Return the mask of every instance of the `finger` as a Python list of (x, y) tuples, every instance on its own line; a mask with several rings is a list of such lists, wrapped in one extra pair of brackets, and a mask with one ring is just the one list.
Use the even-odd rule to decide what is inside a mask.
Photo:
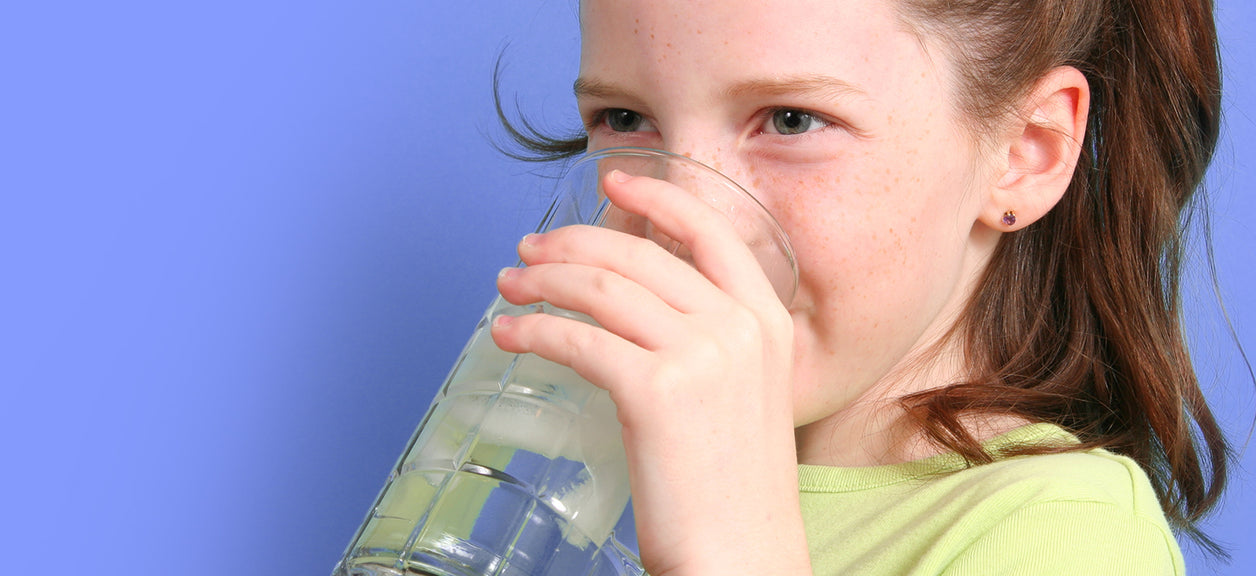
[(540, 234), (529, 235), (520, 242), (518, 250), (521, 260), (530, 267), (552, 263), (576, 264), (605, 269), (637, 283), (675, 310), (685, 313), (711, 309), (715, 304), (728, 298), (696, 269), (668, 252), (654, 242), (613, 230), (588, 226), (568, 226)]
[[(694, 264), (701, 273), (722, 290), (743, 302), (778, 300), (775, 291), (742, 235), (727, 216), (700, 198), (682, 190), (668, 182), (646, 177), (631, 177), (623, 181), (613, 173), (604, 178), (604, 189), (611, 202), (626, 211), (643, 216), (664, 233), (687, 247), (693, 255)], [(755, 227), (746, 233), (757, 236), (763, 233)]]
[(656, 350), (682, 332), (683, 320), (680, 313), (642, 285), (607, 269), (577, 264), (559, 263), (543, 263), (521, 268), (506, 268), (498, 275), (498, 290), (507, 301), (516, 305), (525, 305), (543, 301), (559, 308), (586, 314), (604, 328), (623, 338), (648, 350)]
[(609, 390), (614, 400), (622, 383), (638, 381), (642, 371), (654, 362), (652, 354), (624, 339), (602, 328), (576, 320), (542, 313), (514, 317), (505, 315), (495, 318), (491, 327), (491, 334), (494, 341), (503, 351), (514, 353), (533, 353), (545, 359), (570, 367), (580, 376), (597, 386)]

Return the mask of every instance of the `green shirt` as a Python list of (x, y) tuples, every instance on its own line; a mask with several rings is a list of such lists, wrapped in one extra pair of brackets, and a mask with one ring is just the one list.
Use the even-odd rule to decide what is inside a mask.
[[(1146, 475), (1133, 460), (1101, 450), (1008, 458), (967, 469), (959, 455), (947, 454), (905, 464), (860, 468), (846, 468), (804, 465), (799, 468), (801, 504), (814, 571), (816, 575), (1053, 575), (1185, 574), (1183, 559)], [(1077, 439), (1053, 425), (1035, 424), (1015, 430), (986, 444), (992, 454), (1011, 444), (1076, 443)]]

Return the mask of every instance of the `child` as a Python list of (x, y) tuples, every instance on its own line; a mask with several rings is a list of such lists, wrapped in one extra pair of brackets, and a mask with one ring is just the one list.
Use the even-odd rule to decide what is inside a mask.
[(563, 362), (613, 395), (623, 425), (642, 559), (650, 574), (1147, 574), (1185, 571), (1170, 526), (1186, 532), (1215, 504), (1224, 482), (1226, 447), (1192, 372), (1178, 318), (1179, 217), (1205, 172), (1218, 133), (1219, 73), (1210, 1), (960, 0), (587, 0), (581, 3), (582, 55), (576, 90), (586, 135), (568, 142), (517, 134), (524, 144), (556, 158), (614, 146), (645, 146), (686, 154), (719, 169), (751, 191), (778, 219), (794, 243), (800, 274), (799, 294), (786, 309), (725, 222), (695, 214), (667, 184), (639, 177), (606, 183), (612, 201), (651, 220), (693, 250), (697, 271), (644, 240), (602, 229), (568, 228), (524, 239), (518, 250), (527, 268), (503, 274), (498, 289), (512, 303), (548, 302), (592, 315), (601, 328), (542, 314), (496, 320), (492, 332), (499, 347)]

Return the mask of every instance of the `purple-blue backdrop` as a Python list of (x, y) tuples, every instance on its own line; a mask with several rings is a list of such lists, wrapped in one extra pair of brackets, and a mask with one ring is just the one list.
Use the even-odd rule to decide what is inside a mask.
[[(9, 3), (0, 10), (0, 395), (0, 444), (5, 480), (0, 496), (0, 550), (13, 571), (82, 571), (98, 574), (328, 574), (491, 295), (496, 269), (513, 263), (513, 244), (540, 217), (546, 184), (531, 167), (499, 157), (486, 139), (498, 133), (489, 94), (493, 60), (508, 43), (504, 84), (523, 107), (553, 127), (576, 125), (570, 86), (578, 60), (575, 0), (330, 2), (325, 0), (193, 3), (122, 0), (115, 2)], [(1210, 183), (1220, 286), (1241, 340), (1256, 354), (1255, 201), (1256, 157), (1256, 8), (1241, 0), (1220, 0), (1218, 11), (1227, 67), (1226, 130)], [(1242, 450), (1256, 409), (1253, 393), (1197, 258), (1187, 299), (1196, 350), (1222, 420)], [(1235, 561), (1219, 574), (1256, 574), (1256, 456), (1247, 448), (1213, 533), (1234, 547)], [(1208, 572), (1197, 553), (1187, 550), (1195, 574)]]

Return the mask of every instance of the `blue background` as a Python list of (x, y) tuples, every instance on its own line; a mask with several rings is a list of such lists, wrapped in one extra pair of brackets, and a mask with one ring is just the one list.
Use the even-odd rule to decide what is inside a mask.
[[(110, 3), (6, 3), (0, 10), (0, 458), (0, 548), (7, 571), (83, 571), (96, 574), (327, 574), (370, 504), (390, 467), (490, 298), (496, 269), (513, 263), (513, 243), (533, 226), (545, 204), (545, 170), (502, 158), (488, 143), (498, 132), (489, 93), (494, 58), (505, 47), (507, 94), (548, 127), (576, 126), (570, 86), (578, 62), (575, 0), (370, 2), (287, 1), (188, 3), (123, 0)], [(1241, 0), (1220, 0), (1218, 10), (1227, 68), (1226, 133), (1209, 183), (1221, 294), (1248, 353), (1256, 354), (1255, 203), (1256, 7)], [(1187, 297), (1193, 339), (1212, 400), (1241, 450), (1256, 412), (1253, 389), (1219, 312), (1201, 257), (1194, 258)], [(1235, 562), (1218, 573), (1256, 574), (1256, 448), (1247, 448), (1213, 532), (1234, 548)], [(1188, 549), (1196, 574), (1208, 568)]]

